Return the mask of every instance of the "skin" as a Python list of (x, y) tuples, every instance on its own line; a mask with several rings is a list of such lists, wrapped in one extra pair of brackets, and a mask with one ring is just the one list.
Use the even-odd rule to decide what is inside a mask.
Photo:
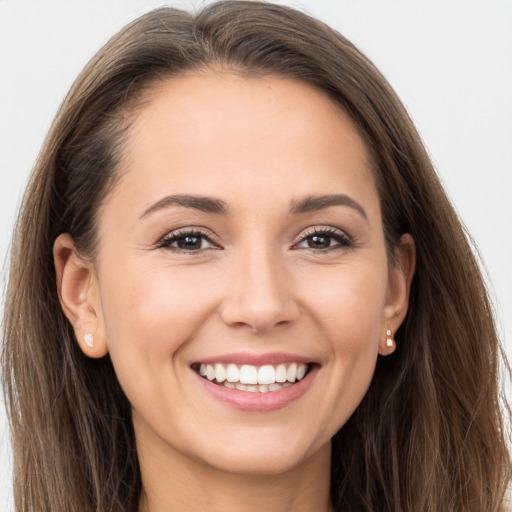
[[(386, 346), (386, 329), (396, 331), (405, 317), (414, 263), (414, 244), (409, 235), (402, 236), (392, 267), (387, 261), (379, 200), (364, 144), (349, 117), (320, 91), (297, 81), (274, 77), (250, 78), (210, 70), (169, 80), (151, 91), (129, 134), (121, 167), (121, 180), (100, 209), (98, 258), (92, 262), (79, 257), (68, 234), (59, 236), (54, 246), (60, 300), (85, 354), (98, 358), (109, 352), (121, 384), (131, 403), (143, 484), (140, 511), (187, 510), (232, 511), (328, 511), (331, 506), (329, 496), (330, 439), (356, 409), (370, 384), (378, 355), (386, 355), (394, 349)], [(190, 365), (202, 359), (237, 352), (256, 354), (282, 352), (303, 355), (319, 366), (305, 394), (287, 406), (274, 412), (251, 413), (239, 411), (217, 401), (202, 389)], [(190, 194), (222, 199), (232, 211), (228, 216), (172, 205), (143, 213), (169, 194)], [(346, 194), (365, 211), (349, 205), (338, 205), (298, 214), (290, 214), (290, 204), (310, 195)], [(178, 228), (197, 228), (212, 238), (212, 244), (199, 237), (199, 253), (179, 246), (159, 247), (159, 241)], [(320, 241), (327, 250), (311, 244), (313, 227), (334, 229), (349, 240), (324, 235)], [(94, 347), (86, 346), (83, 334), (94, 333)]]

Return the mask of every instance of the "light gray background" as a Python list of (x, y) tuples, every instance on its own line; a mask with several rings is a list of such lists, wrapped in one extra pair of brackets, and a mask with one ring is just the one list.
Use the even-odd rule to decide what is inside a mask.
[[(505, 340), (509, 357), (512, 351), (512, 0), (435, 0), (410, 2), (406, 0), (303, 0), (299, 2), (282, 2), (302, 8), (332, 25), (355, 43), (375, 62), (397, 91), (413, 117), (451, 197), (479, 247), (493, 287), (500, 330)], [(69, 0), (0, 0), (0, 259), (7, 252), (14, 215), (26, 180), (57, 107), (76, 76), (91, 56), (104, 42), (127, 22), (164, 2), (151, 0), (91, 0), (84, 2)], [(10, 452), (3, 408), (0, 403), (0, 510), (12, 510), (10, 483)], [(184, 8), (205, 3), (191, 0), (171, 3)]]

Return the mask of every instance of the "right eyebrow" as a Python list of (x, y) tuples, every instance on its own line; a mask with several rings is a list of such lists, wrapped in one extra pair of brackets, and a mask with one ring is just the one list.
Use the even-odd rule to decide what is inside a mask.
[(229, 207), (224, 201), (217, 199), (202, 196), (188, 195), (170, 195), (159, 200), (144, 211), (139, 220), (141, 220), (152, 213), (159, 210), (175, 205), (199, 210), (208, 213), (212, 213), (222, 215), (229, 215)]
[(295, 215), (315, 211), (317, 211), (328, 208), (332, 206), (344, 206), (352, 208), (356, 211), (367, 221), (368, 221), (367, 215), (363, 207), (355, 200), (351, 197), (345, 194), (330, 194), (326, 195), (308, 196), (301, 200), (292, 202), (290, 213)]

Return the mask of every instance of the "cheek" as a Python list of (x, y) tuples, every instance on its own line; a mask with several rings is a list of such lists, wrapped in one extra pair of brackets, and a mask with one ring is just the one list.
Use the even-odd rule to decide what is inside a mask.
[(109, 267), (108, 277), (103, 280), (101, 291), (102, 310), (109, 351), (120, 379), (123, 373), (130, 372), (142, 375), (144, 366), (156, 366), (164, 360), (170, 361), (183, 344), (192, 339), (204, 320), (214, 309), (214, 299), (207, 291), (217, 288), (208, 282), (211, 278), (191, 266), (172, 270), (160, 262), (140, 264), (136, 262), (118, 262), (118, 265)]
[(373, 265), (352, 265), (348, 264), (338, 268), (322, 269), (316, 272), (308, 282), (314, 286), (304, 286), (303, 295), (309, 297), (308, 302), (309, 306), (314, 312), (313, 316), (332, 343), (333, 350), (343, 346), (348, 349), (356, 351), (367, 346), (368, 342), (375, 343), (381, 330), (381, 326), (387, 290), (387, 270), (377, 263)]
[(332, 436), (349, 418), (362, 400), (372, 380), (378, 355), (378, 347), (379, 337), (382, 332), (383, 312), (386, 295), (386, 268), (376, 272), (376, 267), (363, 267), (356, 268), (346, 267), (328, 276), (316, 275), (315, 284), (316, 293), (311, 296), (310, 304), (314, 311), (312, 321), (324, 344), (325, 353), (329, 354), (326, 361), (325, 370), (329, 378), (324, 384), (324, 399), (325, 409), (323, 413), (330, 420), (323, 426), (325, 436)]

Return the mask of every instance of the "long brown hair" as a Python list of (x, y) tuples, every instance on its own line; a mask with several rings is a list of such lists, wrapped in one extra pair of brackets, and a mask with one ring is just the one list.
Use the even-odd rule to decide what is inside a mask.
[(248, 75), (280, 75), (306, 82), (324, 91), (353, 118), (370, 152), (381, 201), (387, 247), (390, 255), (401, 234), (410, 233), (416, 242), (417, 260), (408, 316), (396, 336), (398, 348), (393, 356), (379, 360), (370, 389), (355, 413), (333, 439), (331, 493), (336, 509), (343, 512), (500, 511), (511, 470), (500, 404), (498, 375), (501, 355), (492, 312), (479, 267), (465, 233), (439, 181), (417, 133), (401, 102), (375, 67), (349, 41), (319, 21), (290, 8), (259, 2), (230, 1), (213, 4), (194, 15), (172, 8), (161, 8), (142, 16), (113, 37), (86, 66), (63, 103), (37, 161), (15, 229), (4, 319), (3, 381), (13, 435), (15, 503), (17, 511), (136, 512), (141, 486), (130, 408), (108, 356), (96, 361), (83, 355), (58, 302), (52, 252), (53, 241), (64, 231), (71, 234), (79, 250), (94, 257), (97, 209), (117, 181), (116, 165), (122, 152), (125, 133), (148, 88), (160, 81), (195, 69), (217, 66)]

